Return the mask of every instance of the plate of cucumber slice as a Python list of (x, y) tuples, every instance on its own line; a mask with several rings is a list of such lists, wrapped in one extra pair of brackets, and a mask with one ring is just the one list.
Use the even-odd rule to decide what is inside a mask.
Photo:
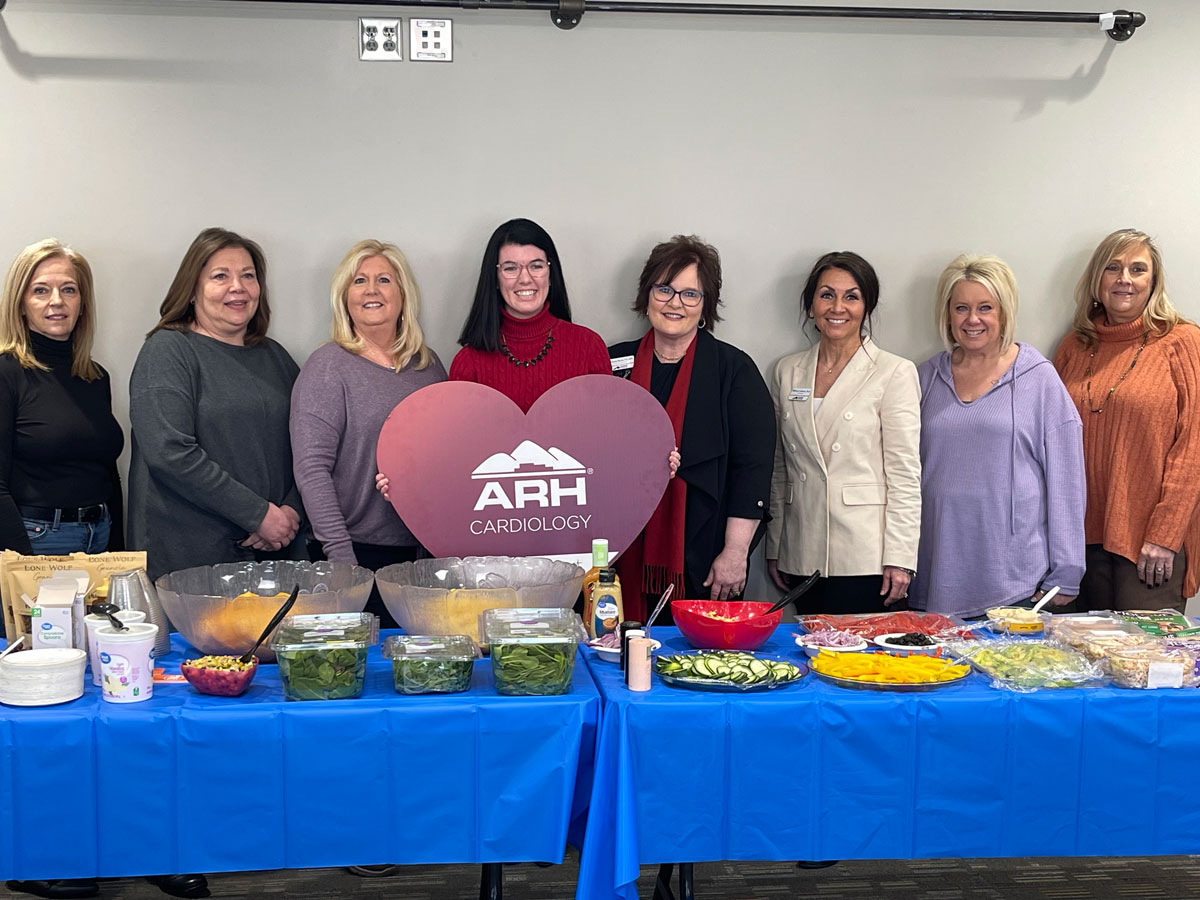
[(780, 658), (742, 651), (710, 651), (660, 655), (655, 658), (655, 670), (663, 682), (671, 686), (705, 691), (738, 692), (761, 691), (782, 688), (799, 681), (808, 671), (807, 667)]

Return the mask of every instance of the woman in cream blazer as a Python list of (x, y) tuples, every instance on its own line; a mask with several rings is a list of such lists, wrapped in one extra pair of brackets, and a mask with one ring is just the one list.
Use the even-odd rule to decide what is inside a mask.
[(776, 366), (773, 383), (778, 432), (766, 550), (768, 568), (777, 584), (785, 590), (797, 577), (819, 571), (824, 576), (801, 602), (798, 612), (850, 613), (880, 611), (904, 599), (916, 564), (920, 525), (920, 390), (914, 363), (880, 349), (865, 332), (878, 301), (878, 280), (870, 264), (855, 253), (839, 252), (824, 255), (814, 267), (803, 292), (803, 311), (820, 333), (820, 340), (807, 350), (785, 357)]

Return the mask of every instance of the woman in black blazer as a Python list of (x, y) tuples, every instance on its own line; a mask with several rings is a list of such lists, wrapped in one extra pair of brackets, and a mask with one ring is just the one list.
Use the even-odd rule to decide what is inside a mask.
[(721, 270), (717, 250), (693, 236), (677, 236), (655, 247), (643, 268), (633, 309), (649, 320), (650, 328), (640, 340), (618, 343), (609, 348), (614, 373), (643, 385), (663, 404), (674, 426), (682, 461), (644, 532), (616, 562), (626, 593), (626, 616), (644, 621), (648, 596), (655, 598), (673, 582), (676, 598), (734, 599), (745, 589), (748, 557), (762, 535), (769, 497), (776, 434), (772, 401), (760, 372), (747, 354), (710, 334), (719, 317)]

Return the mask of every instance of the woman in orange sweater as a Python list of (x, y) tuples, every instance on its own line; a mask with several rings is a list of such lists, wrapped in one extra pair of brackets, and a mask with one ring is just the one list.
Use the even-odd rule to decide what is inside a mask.
[(1054, 362), (1082, 418), (1088, 496), (1085, 524), (1087, 546), (1086, 569), (1078, 602), (1080, 609), (1179, 609), (1200, 584), (1200, 328), (1182, 318), (1167, 298), (1160, 251), (1148, 235), (1128, 228), (1112, 233), (1099, 244), (1077, 286), (1073, 333), (1064, 338)]

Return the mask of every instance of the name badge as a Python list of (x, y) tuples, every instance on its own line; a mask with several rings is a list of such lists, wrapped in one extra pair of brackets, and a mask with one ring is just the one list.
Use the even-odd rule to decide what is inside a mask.
[(812, 388), (793, 388), (788, 395), (788, 401), (808, 401), (812, 394)]
[(614, 373), (632, 369), (635, 361), (635, 356), (630, 355), (611, 359), (611, 368)]

